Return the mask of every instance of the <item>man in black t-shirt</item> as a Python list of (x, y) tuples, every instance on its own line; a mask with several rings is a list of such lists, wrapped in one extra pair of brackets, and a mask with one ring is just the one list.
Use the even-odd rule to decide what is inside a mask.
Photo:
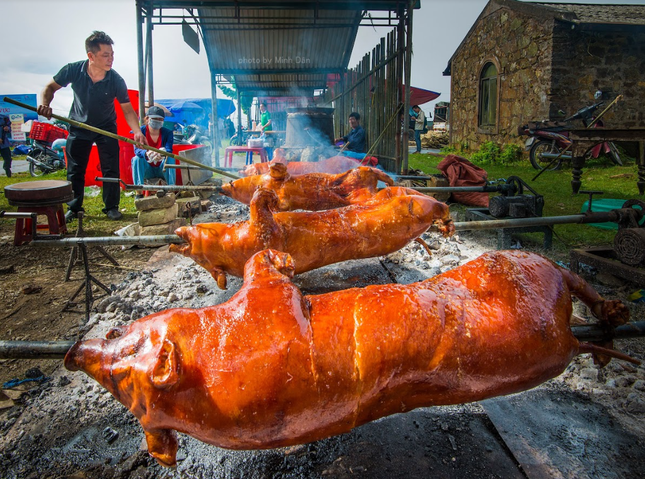
[[(118, 100), (121, 105), (126, 121), (134, 133), (134, 140), (140, 143), (147, 143), (139, 127), (139, 119), (129, 99), (125, 82), (121, 76), (111, 68), (114, 58), (111, 38), (103, 32), (95, 31), (84, 41), (88, 59), (65, 65), (46, 86), (41, 94), (41, 103), (38, 108), (38, 113), (50, 119), (52, 114), (51, 103), (56, 91), (70, 84), (74, 93), (74, 98), (69, 117), (74, 120), (113, 133), (117, 132), (114, 99)], [(74, 197), (68, 204), (67, 223), (76, 217), (82, 209), (84, 195), (85, 175), (93, 143), (97, 145), (102, 175), (111, 178), (119, 178), (119, 149), (118, 140), (81, 128), (71, 126), (66, 145), (67, 161), (67, 178), (71, 182)], [(123, 217), (119, 210), (120, 188), (118, 183), (104, 183), (103, 190), (104, 211), (110, 219), (117, 220)]]

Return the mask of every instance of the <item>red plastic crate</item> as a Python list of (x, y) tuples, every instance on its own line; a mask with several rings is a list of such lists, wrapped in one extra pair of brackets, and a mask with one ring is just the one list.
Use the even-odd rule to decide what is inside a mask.
[(63, 138), (67, 138), (68, 132), (65, 130), (48, 123), (39, 122), (33, 121), (29, 136), (33, 140), (43, 141), (51, 143), (57, 139)]

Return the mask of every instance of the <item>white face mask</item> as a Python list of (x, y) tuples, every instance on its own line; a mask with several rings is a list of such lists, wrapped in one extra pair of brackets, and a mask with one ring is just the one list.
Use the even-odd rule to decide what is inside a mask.
[(163, 127), (163, 121), (161, 120), (156, 120), (150, 119), (148, 123), (149, 127), (153, 129), (158, 130)]

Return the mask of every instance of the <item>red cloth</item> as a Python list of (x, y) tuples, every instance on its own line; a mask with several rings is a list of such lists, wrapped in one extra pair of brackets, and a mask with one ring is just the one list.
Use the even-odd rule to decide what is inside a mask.
[[(450, 186), (484, 186), (487, 182), (487, 172), (464, 158), (452, 154), (445, 157), (436, 167), (448, 178)], [(488, 193), (467, 192), (455, 192), (451, 194), (454, 201), (466, 205), (471, 206), (488, 207), (489, 203), (489, 197)]]

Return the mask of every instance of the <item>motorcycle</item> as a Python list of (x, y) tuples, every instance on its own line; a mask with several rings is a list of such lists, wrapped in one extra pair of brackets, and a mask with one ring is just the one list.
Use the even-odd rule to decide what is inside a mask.
[(203, 128), (197, 125), (192, 124), (190, 125), (184, 125), (178, 124), (173, 132), (174, 144), (197, 144), (212, 147), (212, 143), (207, 131)]
[[(530, 151), (529, 156), (532, 166), (538, 170), (557, 170), (561, 168), (563, 160), (571, 160), (572, 156), (568, 152), (573, 142), (569, 139), (570, 121), (581, 120), (584, 126), (588, 127), (594, 119), (593, 113), (605, 102), (601, 101), (581, 109), (561, 122), (551, 121), (532, 122), (518, 128), (518, 134), (529, 136), (525, 144), (525, 149)], [(594, 146), (587, 151), (584, 157), (598, 158), (601, 153), (606, 154), (615, 165), (622, 166), (622, 161), (616, 145), (612, 142), (603, 142)], [(601, 128), (604, 124), (599, 120), (593, 124), (593, 128)]]
[(34, 139), (32, 147), (26, 159), (29, 164), (29, 172), (32, 177), (37, 177), (66, 168), (66, 164), (64, 159), (64, 155), (62, 151), (58, 152), (52, 148), (53, 145), (47, 142)]

